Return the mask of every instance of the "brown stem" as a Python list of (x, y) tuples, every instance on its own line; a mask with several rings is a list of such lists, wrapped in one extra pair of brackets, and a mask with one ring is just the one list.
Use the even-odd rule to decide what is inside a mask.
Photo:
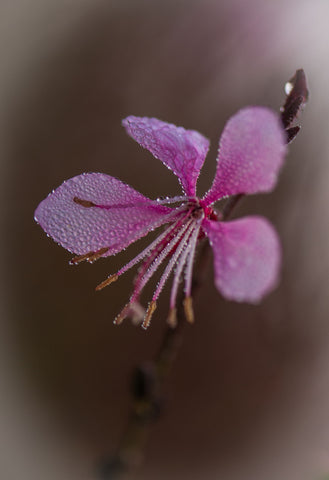
[[(125, 432), (124, 432), (116, 452), (111, 458), (104, 461), (100, 472), (101, 478), (108, 480), (113, 480), (126, 478), (139, 467), (142, 461), (144, 448), (152, 425), (161, 414), (162, 406), (162, 387), (171, 370), (182, 343), (183, 333), (187, 323), (184, 318), (183, 301), (178, 301), (177, 324), (176, 329), (166, 325), (162, 342), (153, 360), (137, 367), (133, 375), (131, 392), (132, 396), (132, 408)], [(210, 243), (204, 240), (199, 253), (197, 265), (194, 271), (192, 286), (192, 295), (195, 299), (205, 279), (210, 255)], [(239, 194), (230, 198), (226, 203), (222, 212), (223, 220), (227, 219), (243, 196)]]

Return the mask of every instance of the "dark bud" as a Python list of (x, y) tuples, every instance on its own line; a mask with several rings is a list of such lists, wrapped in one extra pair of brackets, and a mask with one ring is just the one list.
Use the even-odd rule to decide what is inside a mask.
[(296, 126), (294, 127), (293, 127), (286, 129), (287, 141), (288, 144), (294, 139), (300, 130), (301, 127), (300, 126)]
[(305, 74), (303, 69), (299, 69), (291, 79), (287, 83), (285, 87), (287, 95), (285, 103), (281, 109), (281, 118), (284, 128), (287, 129), (296, 119), (301, 109), (303, 108), (307, 101), (309, 93), (307, 88), (307, 84)]
[(283, 125), (286, 130), (294, 121), (296, 119), (303, 104), (303, 97), (301, 97), (301, 96), (296, 98), (290, 103), (289, 108), (285, 111), (285, 115), (283, 116), (284, 115), (281, 116)]

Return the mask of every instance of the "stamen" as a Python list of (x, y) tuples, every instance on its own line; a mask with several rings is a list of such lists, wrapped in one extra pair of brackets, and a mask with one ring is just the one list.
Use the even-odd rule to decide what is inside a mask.
[[(89, 200), (85, 200), (75, 196), (73, 199), (74, 202), (86, 208), (97, 207), (103, 209), (112, 209), (116, 208), (117, 209), (121, 208), (123, 209), (137, 207), (145, 207), (145, 206), (145, 202), (139, 202), (120, 204), (107, 205), (105, 204), (97, 204)], [(195, 201), (196, 199), (195, 197), (179, 196), (174, 197), (160, 198), (154, 200), (154, 205), (163, 205), (176, 203), (183, 202)], [(149, 204), (146, 206), (150, 206), (153, 204)]]
[(87, 260), (88, 262), (92, 263), (97, 260), (104, 254), (109, 250), (109, 247), (104, 247), (97, 251), (92, 254)]
[[(114, 209), (124, 209), (136, 207), (143, 207), (169, 204), (176, 203), (184, 201), (188, 201), (191, 199), (188, 197), (183, 196), (181, 197), (175, 197), (163, 199), (158, 199), (154, 200), (154, 204), (150, 203), (146, 204), (142, 201), (140, 202), (117, 204), (108, 205), (104, 204), (97, 204), (89, 200), (85, 200), (78, 197), (74, 197), (73, 200), (76, 203), (86, 208), (97, 207), (97, 208), (109, 210)], [(191, 200), (193, 200), (192, 196)]]
[(165, 284), (168, 279), (170, 274), (186, 246), (189, 238), (194, 228), (193, 222), (186, 231), (175, 252), (171, 258), (165, 269), (163, 273), (156, 289), (153, 296), (152, 300), (156, 300), (161, 292)]
[[(143, 258), (152, 253), (152, 250), (154, 250), (154, 256), (150, 256), (150, 263), (157, 256), (159, 252), (154, 249), (168, 236), (169, 238), (175, 231), (182, 224), (186, 217), (185, 215), (168, 228), (160, 235), (148, 246), (139, 254), (135, 257), (123, 267), (115, 274), (110, 275), (110, 276), (98, 285), (96, 286), (95, 290), (99, 291), (114, 282), (118, 280), (119, 276), (123, 274), (142, 260)], [(92, 252), (80, 257), (84, 257), (79, 261), (81, 261), (89, 258), (93, 252)], [(70, 261), (72, 262), (78, 258), (77, 258)]]
[[(175, 307), (179, 283), (182, 273), (184, 267), (186, 263), (188, 256), (193, 248), (195, 252), (195, 246), (197, 242), (199, 230), (200, 228), (199, 226), (193, 233), (190, 241), (188, 246), (183, 253), (179, 261), (176, 269), (171, 291), (170, 302), (170, 307), (173, 308)], [(194, 251), (193, 254), (194, 256)]]
[(177, 316), (176, 307), (170, 309), (169, 314), (167, 320), (168, 325), (172, 328), (175, 328), (177, 325)]
[(72, 258), (69, 263), (71, 265), (76, 265), (80, 263), (85, 260), (91, 263), (92, 263), (98, 259), (105, 253), (109, 250), (109, 247), (103, 247), (97, 251), (93, 251), (89, 252), (86, 254), (80, 255)]
[(124, 273), (141, 261), (144, 258), (152, 252), (166, 237), (166, 236), (170, 237), (174, 232), (183, 222), (188, 215), (187, 215), (177, 220), (174, 224), (172, 224), (149, 245), (145, 249), (117, 272), (118, 276)]
[[(161, 242), (159, 242), (158, 246), (151, 251), (150, 254), (140, 268), (137, 276), (134, 281), (134, 285), (139, 285), (143, 278), (143, 277), (149, 268), (156, 259), (163, 249), (165, 244), (171, 242), (174, 238), (177, 233), (186, 220), (190, 215), (191, 210), (186, 211), (186, 209), (182, 208), (183, 213), (185, 210), (185, 215), (181, 216), (176, 222), (171, 229), (167, 229), (168, 235), (163, 238)], [(175, 247), (173, 245), (173, 250)]]
[(86, 200), (81, 199), (77, 197), (74, 197), (73, 200), (76, 203), (86, 208), (88, 208), (97, 206), (94, 202)]
[(89, 253), (82, 255), (77, 256), (72, 258), (69, 262), (70, 265), (76, 265), (80, 263), (85, 260), (87, 260), (90, 256), (94, 254), (94, 252), (89, 252)]
[(106, 279), (95, 287), (95, 290), (98, 291), (102, 290), (104, 288), (114, 282), (118, 280), (119, 276), (118, 274), (112, 274)]
[(131, 304), (129, 303), (125, 305), (125, 306), (122, 310), (116, 317), (113, 322), (116, 325), (120, 325), (127, 316), (128, 316)]
[(141, 323), (141, 322), (145, 316), (145, 309), (137, 302), (129, 302), (116, 317), (113, 322), (114, 324), (119, 325), (122, 323), (125, 318), (130, 317), (133, 323), (133, 324), (137, 325)]
[(159, 198), (154, 201), (159, 205), (176, 203), (181, 202), (187, 202), (194, 199), (193, 197), (181, 196), (174, 196), (176, 197)]
[(194, 323), (194, 315), (193, 306), (192, 297), (185, 297), (184, 301), (183, 302), (184, 310), (186, 318), (189, 323)]
[(152, 300), (149, 304), (142, 324), (142, 328), (147, 329), (149, 325), (153, 314), (157, 306), (157, 302)]
[(150, 267), (142, 277), (137, 279), (135, 290), (132, 296), (131, 300), (135, 300), (137, 298), (144, 287), (163, 261), (178, 243), (181, 238), (186, 232), (190, 226), (192, 221), (194, 220), (190, 220), (182, 227), (161, 252), (154, 260)]
[(191, 295), (192, 282), (193, 272), (193, 265), (195, 253), (196, 246), (198, 238), (199, 233), (201, 226), (198, 227), (193, 233), (190, 244), (191, 247), (187, 261), (187, 265), (185, 273), (185, 293), (186, 297), (190, 297)]

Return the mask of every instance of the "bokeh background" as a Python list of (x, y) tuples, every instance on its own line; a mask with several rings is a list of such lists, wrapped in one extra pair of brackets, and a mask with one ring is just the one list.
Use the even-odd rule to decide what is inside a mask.
[(195, 305), (196, 324), (186, 329), (184, 342), (166, 389), (165, 412), (152, 430), (145, 463), (137, 479), (318, 480), (329, 471), (329, 246), (328, 239), (329, 163), (328, 159), (329, 9), (328, 0), (165, 0), (56, 0), (2, 0), (0, 7), (0, 42), (1, 260), (0, 385), (0, 478), (4, 480), (95, 480), (95, 466), (100, 456), (114, 450), (126, 423), (129, 409), (129, 379), (133, 367), (156, 353), (165, 327), (167, 308), (166, 292), (147, 333), (127, 322), (118, 328), (111, 322), (128, 297), (132, 275), (96, 295), (93, 287), (140, 249), (132, 245), (126, 253), (91, 265), (68, 267), (69, 254), (50, 240), (32, 220), (36, 204), (64, 180), (85, 171), (99, 171), (118, 177), (150, 197), (179, 193), (176, 177), (126, 136), (119, 121), (129, 114), (152, 116), (203, 132), (213, 143), (198, 185), (201, 194), (209, 187), (214, 173), (218, 138), (227, 118), (244, 105), (261, 104), (278, 110), (284, 99), (284, 84), (298, 68), (305, 68), (312, 96), (302, 118), (303, 129), (291, 148), (276, 191), (268, 195), (249, 197), (235, 212), (239, 216), (251, 213), (265, 214), (274, 223), (282, 238), (284, 261), (280, 286), (258, 307), (224, 301), (214, 287), (212, 269)]

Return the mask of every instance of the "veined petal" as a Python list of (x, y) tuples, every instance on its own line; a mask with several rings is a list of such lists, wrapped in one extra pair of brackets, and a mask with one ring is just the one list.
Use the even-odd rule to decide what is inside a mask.
[(51, 237), (62, 246), (75, 254), (82, 255), (105, 248), (109, 248), (102, 256), (106, 257), (120, 251), (133, 242), (147, 234), (150, 230), (167, 222), (168, 218), (173, 209), (163, 206), (157, 205), (151, 200), (116, 178), (100, 173), (86, 173), (67, 180), (40, 203), (35, 212), (35, 219), (45, 231)]
[(278, 236), (274, 228), (265, 218), (254, 216), (227, 222), (217, 222), (209, 220), (204, 220), (202, 226), (210, 241), (214, 254), (215, 283), (218, 290), (228, 299), (241, 302), (258, 303), (264, 295), (276, 286), (280, 264), (281, 252)]
[(204, 198), (206, 204), (210, 204), (226, 196), (237, 194), (250, 194), (271, 191), (275, 186), (280, 168), (283, 162), (286, 151), (286, 143), (285, 134), (278, 115), (269, 109), (262, 107), (248, 107), (241, 110), (230, 119), (226, 125), (222, 134), (219, 145), (218, 162), (215, 178), (212, 186)]
[(195, 196), (196, 184), (202, 166), (209, 148), (209, 140), (196, 131), (186, 129), (153, 118), (129, 116), (122, 122), (128, 134), (142, 146), (147, 149), (177, 175), (184, 191), (187, 196)]

